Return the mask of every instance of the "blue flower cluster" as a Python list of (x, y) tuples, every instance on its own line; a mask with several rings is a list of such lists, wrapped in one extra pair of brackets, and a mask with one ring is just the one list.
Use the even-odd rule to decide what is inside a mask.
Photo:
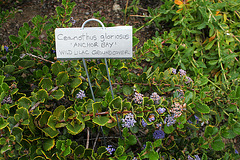
[[(192, 82), (194, 81), (189, 77), (187, 76), (186, 75), (186, 71), (182, 69), (180, 69), (178, 73), (179, 73), (180, 77), (186, 76), (186, 77), (185, 85), (186, 84), (190, 84), (188, 83)], [(172, 73), (176, 75), (177, 73), (177, 69), (173, 68), (172, 69)]]
[(1, 103), (2, 104), (6, 104), (4, 103), (8, 104), (12, 104), (13, 102), (11, 96), (9, 94), (9, 96), (4, 98)]
[(76, 22), (77, 21), (73, 19), (75, 18), (71, 17), (69, 21), (71, 23), (72, 23), (73, 26)]
[(108, 145), (108, 147), (106, 149), (111, 156), (115, 150), (112, 146), (113, 145)]
[(5, 51), (8, 52), (9, 50), (10, 49), (6, 46), (4, 46)]
[(240, 153), (236, 150), (238, 149), (235, 149), (235, 154), (239, 154)]
[(186, 111), (186, 103), (183, 104), (183, 105), (178, 102), (175, 102), (172, 106), (172, 108), (170, 110), (171, 113), (173, 113), (173, 116), (176, 118), (180, 117), (182, 114), (185, 109)]
[(141, 123), (144, 128), (145, 126), (146, 128), (147, 124), (143, 118), (141, 122)]
[(156, 139), (164, 139), (165, 138), (165, 134), (164, 131), (160, 130), (155, 130), (153, 134), (153, 138)]
[(197, 123), (200, 121), (199, 116), (198, 118), (195, 114), (194, 116), (197, 121)]
[(134, 115), (131, 113), (130, 113), (126, 115), (124, 119), (122, 119), (123, 125), (122, 123), (122, 127), (125, 127), (130, 128), (134, 126), (136, 122), (135, 118), (134, 120)]
[(188, 156), (188, 160), (201, 160), (201, 159), (198, 155), (194, 155), (194, 158), (189, 155)]
[(143, 94), (135, 92), (134, 96), (133, 101), (138, 104), (142, 104), (143, 100)]
[(183, 90), (178, 89), (175, 91), (173, 91), (173, 94), (174, 98), (179, 98), (183, 99), (184, 98), (184, 94)]
[(151, 122), (155, 121), (155, 115), (154, 114), (150, 114), (148, 118), (148, 121)]
[(185, 84), (189, 84), (190, 82), (194, 82), (193, 81), (190, 77), (186, 77), (187, 81), (186, 80)]
[(166, 110), (167, 109), (163, 108), (159, 107), (157, 110), (158, 114), (163, 114)]
[(152, 96), (151, 94), (150, 99), (152, 99), (153, 100), (155, 104), (159, 104), (159, 102), (161, 98), (155, 91), (153, 94), (152, 92)]
[(175, 124), (176, 120), (174, 119), (174, 115), (169, 115), (165, 118), (164, 123), (165, 125), (166, 123), (168, 127), (174, 124)]
[(157, 127), (160, 131), (162, 127), (162, 122), (161, 122), (157, 124), (156, 125), (156, 129)]
[(186, 75), (186, 71), (182, 69), (180, 69), (179, 72), (180, 77), (185, 76)]
[(86, 96), (83, 90), (81, 90), (76, 94), (76, 98), (79, 99), (83, 99), (85, 96), (86, 98)]
[(172, 69), (172, 73), (176, 75), (177, 73), (177, 69), (173, 68)]

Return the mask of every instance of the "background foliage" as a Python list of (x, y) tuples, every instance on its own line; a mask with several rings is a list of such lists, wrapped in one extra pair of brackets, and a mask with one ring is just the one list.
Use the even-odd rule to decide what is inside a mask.
[[(240, 95), (239, 78), (239, 49), (240, 37), (239, 9), (240, 1), (236, 0), (227, 1), (177, 0), (173, 1), (163, 0), (161, 6), (157, 8), (148, 8), (149, 15), (144, 26), (134, 29), (134, 34), (146, 26), (153, 26), (157, 33), (141, 47), (137, 49), (132, 60), (108, 60), (114, 91), (114, 99), (111, 95), (105, 65), (103, 60), (91, 60), (87, 62), (96, 98), (96, 103), (92, 99), (81, 60), (67, 61), (58, 61), (54, 59), (55, 53), (54, 29), (60, 27), (70, 27), (74, 24), (70, 14), (76, 3), (62, 0), (62, 6), (56, 7), (56, 15), (50, 18), (38, 16), (34, 17), (30, 23), (26, 23), (19, 29), (18, 36), (11, 35), (9, 38), (13, 45), (1, 47), (0, 74), (0, 149), (2, 159), (120, 159), (225, 159), (239, 159), (239, 141), (240, 130), (239, 99)], [(133, 1), (125, 11), (125, 15), (138, 12), (139, 1)], [(8, 12), (1, 12), (1, 24), (8, 18)], [(140, 41), (134, 36), (134, 46)], [(47, 38), (41, 39), (40, 34), (46, 34)], [(96, 13), (96, 18), (102, 18)], [(114, 24), (106, 24), (107, 27)]]

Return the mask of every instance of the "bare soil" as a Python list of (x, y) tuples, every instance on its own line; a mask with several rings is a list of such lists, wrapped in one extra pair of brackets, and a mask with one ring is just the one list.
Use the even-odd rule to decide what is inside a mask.
[[(133, 26), (137, 28), (145, 23), (143, 15), (147, 15), (147, 6), (159, 5), (159, 3), (147, 0), (142, 0), (139, 5), (140, 7), (139, 11), (137, 15), (129, 14), (125, 15), (124, 12), (125, 8), (131, 4), (132, 0), (73, 0), (76, 4), (73, 10), (72, 16), (76, 22), (74, 27), (81, 27), (82, 23), (87, 19), (94, 18), (92, 14), (99, 12), (100, 16), (106, 18), (104, 23), (112, 23), (116, 25), (124, 25), (128, 24)], [(8, 21), (4, 23), (0, 29), (0, 45), (9, 45), (10, 43), (8, 36), (13, 35), (17, 35), (19, 29), (23, 24), (25, 22), (30, 22), (32, 18), (38, 15), (43, 16), (47, 15), (49, 17), (53, 16), (56, 12), (55, 8), (61, 5), (61, 0), (44, 0), (42, 3), (41, 0), (22, 0), (21, 2), (8, 0), (8, 1), (1, 5), (2, 9), (9, 9), (14, 8), (18, 11), (13, 18), (8, 19)], [(154, 33), (152, 29), (147, 28), (143, 28), (142, 30), (135, 35), (141, 40), (138, 46), (142, 45), (144, 41), (151, 37)]]

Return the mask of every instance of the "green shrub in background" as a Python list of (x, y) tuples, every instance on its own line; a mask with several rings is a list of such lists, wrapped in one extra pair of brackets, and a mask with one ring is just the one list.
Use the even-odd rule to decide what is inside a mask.
[[(93, 102), (81, 60), (67, 61), (58, 61), (54, 59), (55, 53), (54, 29), (58, 27), (71, 27), (74, 21), (71, 15), (75, 3), (63, 0), (62, 5), (56, 8), (57, 15), (51, 18), (37, 16), (31, 20), (34, 25), (30, 27), (28, 23), (24, 23), (20, 29), (17, 36), (10, 35), (12, 46), (2, 46), (1, 50), (0, 71), (0, 153), (1, 159), (120, 159), (124, 160), (133, 159), (224, 159), (239, 159), (239, 143), (235, 141), (240, 134), (239, 103), (240, 92), (238, 71), (239, 37), (239, 20), (238, 1), (219, 2), (207, 1), (165, 1), (160, 8), (148, 9), (152, 18), (143, 26), (154, 25), (157, 31), (156, 36), (149, 40), (135, 53), (135, 57), (131, 60), (108, 59), (114, 92), (116, 98), (112, 98), (109, 88), (105, 65), (102, 60), (91, 60), (87, 62), (97, 102)], [(39, 38), (42, 34), (46, 34), (46, 39)], [(134, 45), (139, 41), (134, 36)], [(165, 32), (161, 32), (164, 25)], [(140, 28), (134, 30), (139, 32)]]

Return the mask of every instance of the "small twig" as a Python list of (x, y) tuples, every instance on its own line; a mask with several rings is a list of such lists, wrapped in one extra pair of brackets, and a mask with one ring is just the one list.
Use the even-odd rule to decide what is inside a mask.
[(96, 145), (96, 143), (99, 137), (99, 131), (95, 139), (93, 146), (93, 151)]
[[(108, 112), (98, 112), (100, 113), (96, 113), (95, 116), (101, 115), (105, 115), (110, 113)], [(123, 112), (120, 111), (118, 112), (117, 113), (117, 114), (130, 113), (132, 113), (132, 111), (121, 111)], [(150, 110), (149, 110), (145, 110), (143, 111), (139, 111), (134, 113), (150, 112)], [(87, 116), (93, 116), (93, 114), (86, 114), (88, 115), (84, 115)]]
[(0, 119), (1, 118), (7, 119), (8, 118), (2, 115), (0, 115)]
[(25, 53), (28, 55), (32, 57), (37, 58), (44, 61), (48, 62), (53, 64), (55, 62), (50, 61), (35, 55), (29, 53)]
[(139, 15), (130, 15), (130, 17), (136, 17), (147, 18), (151, 16)]
[[(37, 102), (32, 108), (30, 108), (29, 112), (32, 112), (34, 110), (40, 105), (41, 101)], [(48, 94), (49, 97), (54, 91), (58, 89), (58, 86), (57, 86), (51, 90)]]
[(138, 143), (142, 149), (142, 147), (143, 147), (141, 142), (139, 140), (135, 133), (131, 133), (136, 137)]
[[(107, 139), (118, 139), (120, 137), (107, 137)], [(89, 141), (97, 140), (95, 139), (97, 138), (93, 138), (89, 139)], [(102, 139), (101, 140), (105, 138), (103, 137), (98, 137), (98, 139)], [(100, 133), (100, 132), (99, 131), (99, 133)]]
[[(232, 53), (234, 52), (230, 49), (228, 50)], [(236, 58), (235, 56), (235, 60), (238, 61), (240, 61)]]
[(129, 0), (127, 0), (124, 13), (124, 22), (126, 22), (126, 17), (127, 11)]
[(48, 94), (49, 97), (54, 91), (56, 91), (58, 89), (58, 86), (54, 87)]
[(40, 101), (38, 102), (31, 108), (30, 108), (29, 112), (31, 112), (37, 108), (40, 104), (41, 102)]
[(82, 76), (80, 76), (81, 79), (85, 81), (87, 81), (86, 78), (85, 78)]
[(13, 126), (12, 130), (10, 132), (12, 135), (12, 132), (15, 127), (19, 127), (20, 123), (19, 121), (17, 124)]
[(240, 44), (240, 40), (234, 35), (233, 36)]
[(87, 136), (86, 149), (88, 149), (89, 145), (89, 135), (90, 135), (89, 131), (89, 127), (87, 127)]

